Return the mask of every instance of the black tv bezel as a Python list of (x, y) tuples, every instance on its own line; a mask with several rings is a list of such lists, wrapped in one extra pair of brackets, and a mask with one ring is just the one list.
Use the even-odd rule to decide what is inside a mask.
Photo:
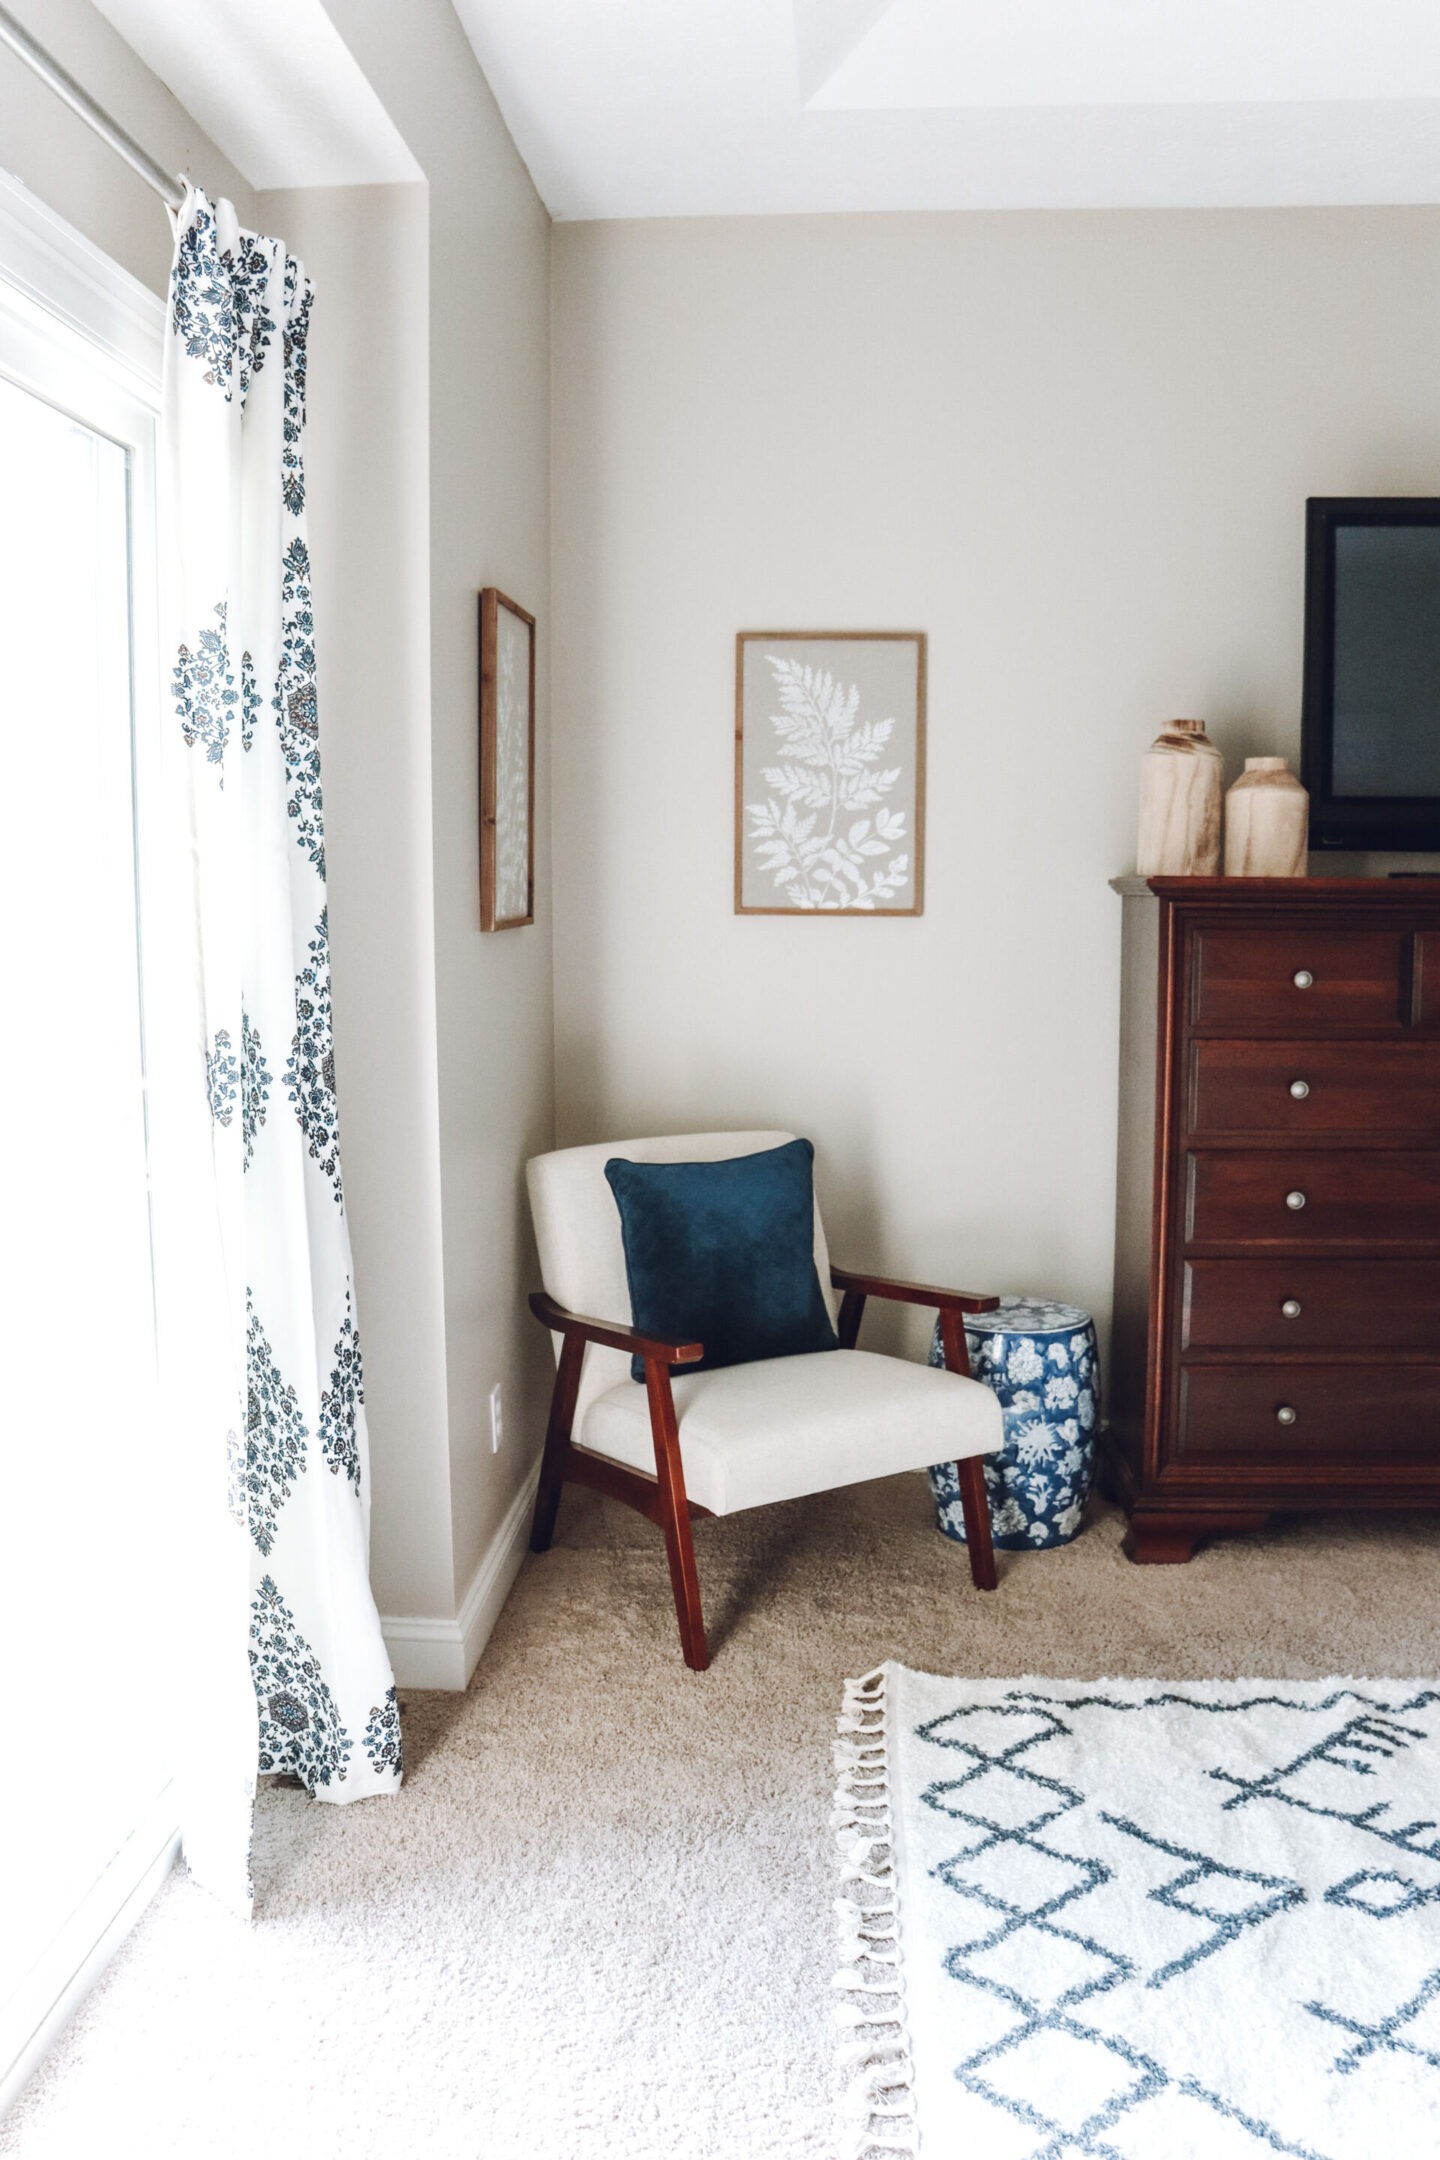
[(1334, 533), (1342, 525), (1412, 525), (1440, 527), (1440, 497), (1389, 497), (1385, 498), (1311, 498), (1307, 499), (1304, 668), (1302, 718), (1302, 780), (1310, 795), (1310, 848), (1315, 851), (1383, 850), (1440, 851), (1440, 796), (1339, 796), (1333, 790)]

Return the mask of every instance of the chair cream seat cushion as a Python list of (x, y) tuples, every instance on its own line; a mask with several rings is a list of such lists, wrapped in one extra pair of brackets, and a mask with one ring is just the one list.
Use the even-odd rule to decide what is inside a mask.
[[(758, 1361), (699, 1374), (676, 1373), (672, 1382), (688, 1498), (718, 1515), (996, 1450), (1003, 1442), (1002, 1412), (993, 1392), (971, 1379), (900, 1358), (855, 1350), (839, 1350)], [(646, 1387), (628, 1380), (596, 1397), (585, 1414), (577, 1439), (588, 1450), (654, 1475), (655, 1461)]]

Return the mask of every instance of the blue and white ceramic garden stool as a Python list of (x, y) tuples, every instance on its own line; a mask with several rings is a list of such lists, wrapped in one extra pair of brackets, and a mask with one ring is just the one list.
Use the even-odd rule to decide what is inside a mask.
[[(991, 1387), (1002, 1404), (1005, 1440), (1002, 1449), (984, 1459), (994, 1544), (1002, 1550), (1038, 1550), (1067, 1544), (1079, 1531), (1094, 1475), (1101, 1385), (1094, 1321), (1081, 1308), (1017, 1296), (964, 1320), (972, 1375)], [(929, 1472), (941, 1532), (964, 1543), (965, 1532), (955, 1464), (934, 1465)], [(945, 1363), (938, 1319), (929, 1358), (932, 1366)]]

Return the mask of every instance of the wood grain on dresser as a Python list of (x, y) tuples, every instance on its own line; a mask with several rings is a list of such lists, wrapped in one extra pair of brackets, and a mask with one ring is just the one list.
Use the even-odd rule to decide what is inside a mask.
[(1440, 1508), (1440, 889), (1425, 880), (1178, 879), (1116, 880), (1125, 900), (1116, 1276), (1105, 1474), (1132, 1516), (1125, 1549), (1138, 1561), (1183, 1561), (1203, 1536), (1257, 1526), (1287, 1508)]
[(1295, 926), (1227, 925), (1214, 931), (1196, 926), (1188, 938), (1194, 975), (1188, 1019), (1196, 1030), (1222, 1028), (1244, 1033), (1292, 1026), (1303, 1029), (1333, 1025), (1399, 1028), (1409, 1016), (1401, 1010), (1402, 987), (1407, 976), (1407, 937), (1403, 929), (1332, 929)]
[(1440, 1342), (1440, 1259), (1319, 1258), (1288, 1253), (1282, 1256), (1186, 1258), (1180, 1314), (1180, 1350), (1195, 1353), (1256, 1349), (1283, 1351), (1346, 1351), (1358, 1356)]
[(1388, 1137), (1440, 1141), (1440, 1040), (1292, 1040), (1193, 1038), (1189, 1045), (1189, 1082), (1186, 1112), (1191, 1139), (1204, 1140), (1256, 1134), (1293, 1140), (1306, 1147), (1322, 1139)]
[(1297, 1145), (1283, 1151), (1189, 1149), (1184, 1157), (1185, 1199), (1181, 1223), (1186, 1247), (1191, 1252), (1236, 1246), (1352, 1247), (1381, 1245), (1432, 1248), (1440, 1244), (1440, 1151), (1308, 1150)]

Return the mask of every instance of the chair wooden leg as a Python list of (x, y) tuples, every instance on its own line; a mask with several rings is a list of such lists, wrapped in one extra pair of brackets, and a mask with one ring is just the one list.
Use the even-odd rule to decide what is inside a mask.
[(570, 1333), (564, 1339), (549, 1415), (530, 1542), (531, 1552), (540, 1553), (548, 1550), (553, 1539), (585, 1347), (583, 1337)]
[(866, 1293), (853, 1288), (846, 1290), (842, 1299), (837, 1333), (840, 1348), (848, 1350), (854, 1349), (866, 1304)]
[[(989, 1503), (984, 1477), (983, 1458), (975, 1456), (956, 1463), (973, 1582), (979, 1590), (994, 1590), (997, 1586)], [(946, 1369), (966, 1377), (970, 1374), (969, 1356), (961, 1316), (956, 1310), (941, 1309), (940, 1322)]]
[(683, 1655), (687, 1666), (694, 1671), (706, 1671), (710, 1661), (703, 1619), (690, 1522), (687, 1514), (676, 1517), (668, 1509), (662, 1522)]
[(973, 1582), (978, 1590), (991, 1591), (998, 1586), (992, 1538), (989, 1503), (985, 1482), (983, 1457), (975, 1456), (956, 1463)]
[(952, 1309), (942, 1309), (939, 1316), (945, 1366), (947, 1370), (966, 1377), (972, 1377), (967, 1342), (961, 1314)]
[(705, 1632), (669, 1370), (662, 1362), (646, 1359), (646, 1379), (658, 1479), (658, 1517), (664, 1536), (682, 1649), (686, 1666), (695, 1671), (707, 1670), (710, 1661)]

